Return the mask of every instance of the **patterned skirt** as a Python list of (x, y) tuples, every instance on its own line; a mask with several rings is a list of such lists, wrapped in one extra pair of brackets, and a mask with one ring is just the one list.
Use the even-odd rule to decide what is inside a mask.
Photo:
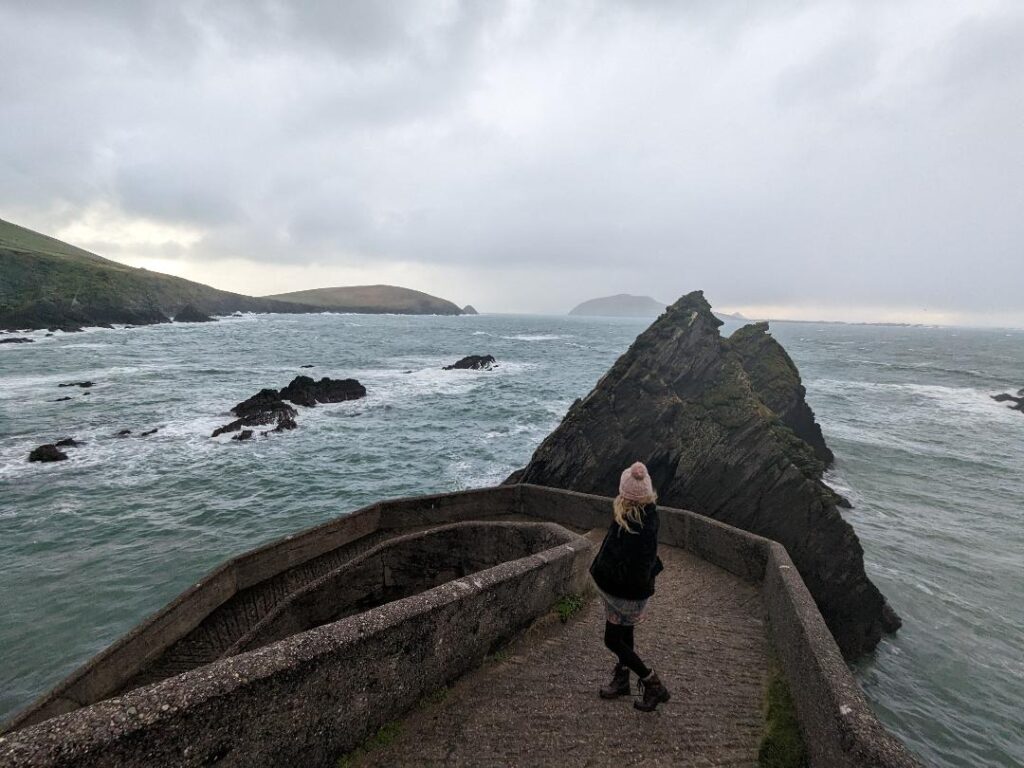
[(641, 623), (645, 618), (648, 599), (632, 600), (611, 596), (599, 589), (598, 593), (605, 606), (607, 622), (616, 625), (631, 626)]

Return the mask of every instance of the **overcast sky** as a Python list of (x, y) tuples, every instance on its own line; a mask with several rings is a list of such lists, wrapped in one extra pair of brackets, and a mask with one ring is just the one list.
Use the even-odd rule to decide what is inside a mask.
[(795, 2), (359, 2), (80, 2), (0, 0), (0, 215), (116, 259), (255, 295), (330, 285), (387, 282), (419, 288), (486, 311), (563, 312), (584, 299), (623, 291), (668, 300), (700, 287), (716, 307), (752, 315), (1024, 325), (1024, 4), (1018, 0)]

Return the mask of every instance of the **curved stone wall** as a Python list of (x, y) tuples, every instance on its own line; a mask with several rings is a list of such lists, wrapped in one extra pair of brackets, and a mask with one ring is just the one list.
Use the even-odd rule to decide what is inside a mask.
[[(611, 499), (528, 485), (521, 485), (380, 503), (232, 559), (80, 669), (15, 720), (0, 741), (0, 766), (111, 765), (294, 764), (325, 765), (414, 704), (420, 697), (478, 664), (486, 652), (544, 611), (562, 594), (584, 590), (592, 549), (585, 539), (566, 533), (606, 527), (611, 511)], [(813, 767), (913, 768), (921, 765), (874, 717), (807, 590), (782, 545), (687, 511), (661, 508), (661, 541), (687, 550), (760, 586), (774, 643), (795, 701)], [(317, 613), (315, 593), (333, 595), (346, 588), (345, 565), (374, 562), (366, 571), (384, 574), (383, 541), (412, 541), (421, 529), (452, 523), (510, 518), (540, 521), (553, 538), (536, 540), (537, 546), (552, 546), (339, 620)], [(218, 627), (230, 617), (249, 617), (216, 648), (218, 656), (270, 642), (91, 706), (81, 705), (106, 698), (150, 663), (205, 627)], [(451, 560), (427, 579), (438, 579), (475, 565)], [(519, 541), (493, 558), (505, 556), (533, 545)]]
[(345, 564), (290, 594), (225, 652), (222, 657), (257, 648), (320, 625), (327, 624), (496, 565), (563, 544), (573, 538), (561, 527), (548, 524), (505, 522), (467, 522), (450, 524), (386, 540)]
[(0, 740), (0, 766), (26, 768), (41, 766), (238, 766), (273, 765), (330, 766), (383, 725), (407, 711), (422, 698), (484, 661), (485, 655), (550, 608), (559, 595), (583, 589), (593, 548), (584, 538), (567, 535), (567, 543), (451, 581), (421, 593), (209, 665), (18, 731)]

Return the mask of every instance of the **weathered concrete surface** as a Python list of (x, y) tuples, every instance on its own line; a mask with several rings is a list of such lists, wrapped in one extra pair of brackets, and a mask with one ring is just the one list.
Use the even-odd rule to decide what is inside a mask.
[(597, 688), (606, 683), (615, 660), (602, 644), (604, 615), (599, 600), (591, 599), (581, 614), (566, 624), (547, 622), (516, 640), (506, 660), (490, 663), (461, 679), (442, 702), (419, 710), (402, 722), (400, 734), (390, 745), (355, 758), (356, 766), (432, 765), (441, 766), (625, 766), (630, 765), (755, 766), (763, 721), (762, 706), (770, 646), (758, 588), (676, 547), (660, 547), (666, 569), (659, 577), (648, 620), (637, 628), (637, 651), (659, 674), (674, 696), (651, 715), (633, 709), (631, 697), (607, 702), (597, 696)]
[(349, 751), (386, 722), (402, 714), (427, 694), (480, 664), (488, 653), (545, 612), (562, 595), (583, 589), (593, 547), (581, 538), (564, 531), (564, 543), (544, 551), (495, 566), (439, 587), (211, 664), (0, 737), (0, 768), (203, 766), (334, 766), (338, 755)]

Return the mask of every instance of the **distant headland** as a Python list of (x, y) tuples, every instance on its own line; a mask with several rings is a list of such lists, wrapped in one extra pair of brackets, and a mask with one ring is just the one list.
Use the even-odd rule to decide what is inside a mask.
[(419, 291), (390, 285), (371, 285), (367, 286), (333, 287), (313, 289), (268, 296), (263, 298), (267, 300), (317, 306), (333, 311), (369, 314), (424, 314), (447, 315), (476, 314), (475, 310), (468, 312), (450, 301)]
[(573, 308), (568, 314), (572, 316), (634, 317), (656, 317), (666, 310), (667, 304), (656, 300), (649, 296), (640, 296), (628, 294), (618, 294), (613, 296), (601, 297), (585, 301)]
[(409, 289), (390, 286), (362, 286), (347, 288), (326, 288), (262, 298), (225, 291), (185, 279), (119, 263), (48, 236), (0, 219), (0, 330), (41, 329), (75, 331), (87, 326), (148, 325), (212, 315), (225, 315), (237, 312), (276, 313), (346, 312), (455, 315), (467, 313), (451, 302)]

